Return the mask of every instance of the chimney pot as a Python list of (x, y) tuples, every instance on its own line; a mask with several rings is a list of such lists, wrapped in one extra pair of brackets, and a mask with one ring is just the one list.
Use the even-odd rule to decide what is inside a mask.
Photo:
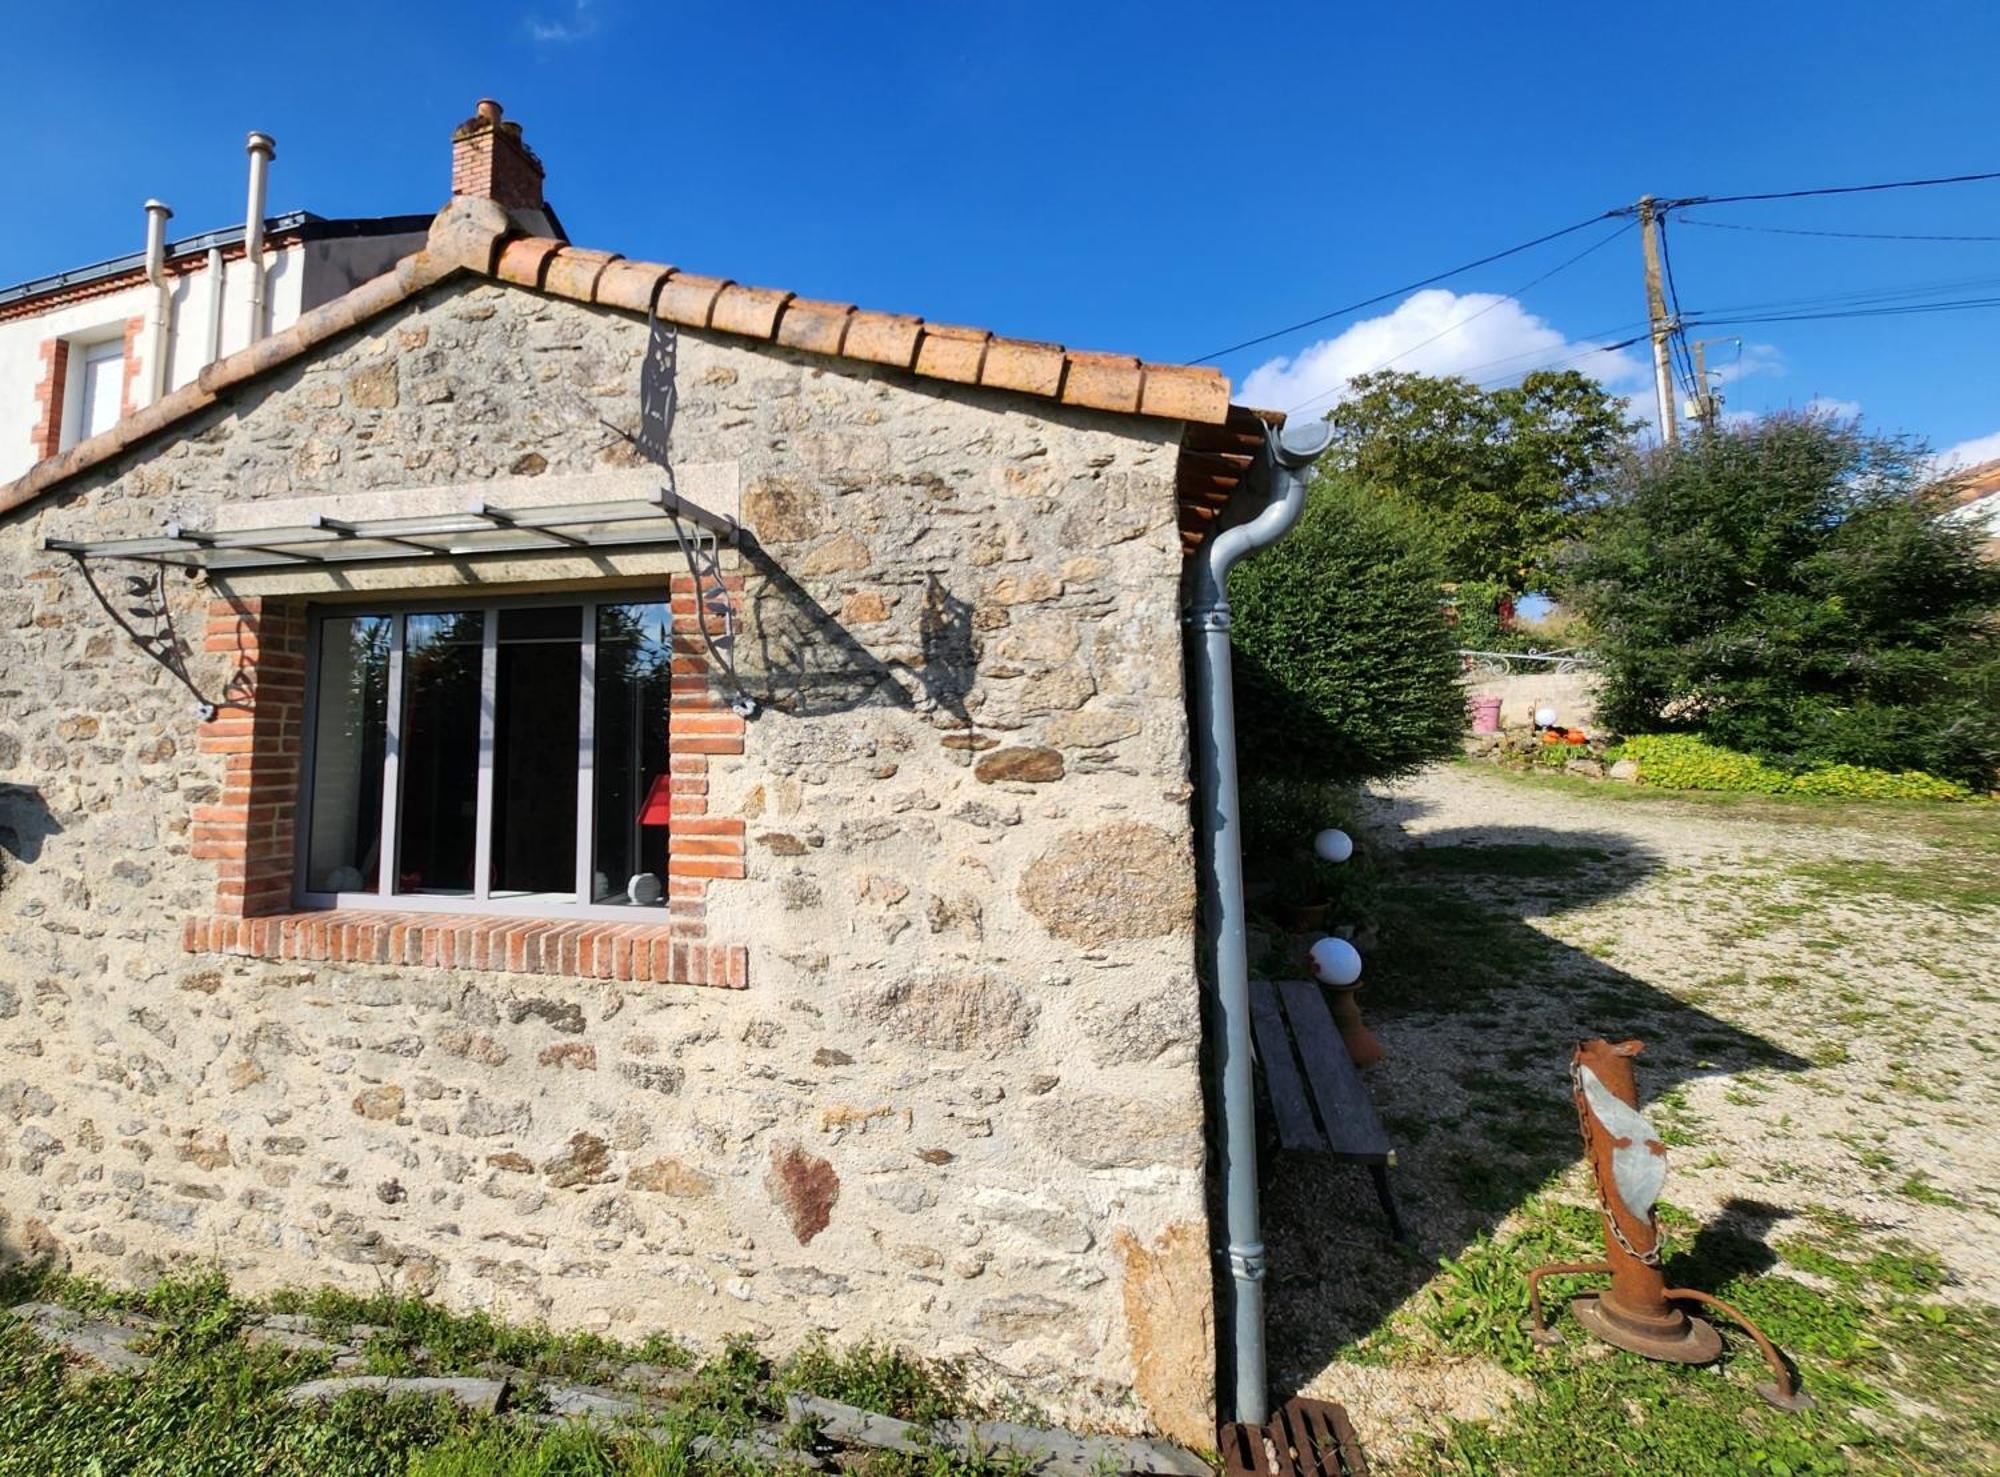
[(476, 108), (477, 116), (497, 123), (503, 116), (503, 109), (499, 102), (490, 98), (485, 98), (478, 101)]

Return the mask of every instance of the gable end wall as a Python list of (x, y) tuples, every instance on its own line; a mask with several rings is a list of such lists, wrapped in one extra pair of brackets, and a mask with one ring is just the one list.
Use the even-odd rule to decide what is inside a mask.
[[(1056, 407), (687, 332), (681, 339), (677, 461), (732, 467), (745, 517), (782, 574), (740, 563), (743, 670), (772, 705), (677, 798), (742, 823), (738, 872), (707, 889), (707, 936), (747, 951), (745, 989), (448, 966), (429, 953), (266, 958), (182, 930), (214, 916), (230, 846), (215, 841), (232, 769), (199, 731), (190, 697), (126, 642), (43, 535), (100, 539), (213, 521), (218, 500), (250, 501), (618, 470), (633, 457), (599, 419), (631, 425), (646, 328), (631, 316), (461, 280), (239, 392), (185, 428), (1, 523), (0, 763), (0, 1253), (40, 1249), (114, 1278), (217, 1257), (246, 1289), (326, 1281), (372, 1291), (381, 1278), (464, 1305), (629, 1336), (664, 1328), (709, 1344), (747, 1330), (783, 1349), (817, 1328), (975, 1360), (984, 1377), (1064, 1416), (1209, 1440), (1213, 1344), (1194, 961), (1194, 894), (1173, 482), (1179, 425)], [(175, 574), (169, 587), (199, 686), (222, 690), (239, 655), (202, 648), (216, 591)], [(284, 652), (305, 595), (278, 584), (255, 595)], [(298, 762), (282, 744), (266, 757), (282, 779)], [(666, 564), (632, 587), (665, 590)]]

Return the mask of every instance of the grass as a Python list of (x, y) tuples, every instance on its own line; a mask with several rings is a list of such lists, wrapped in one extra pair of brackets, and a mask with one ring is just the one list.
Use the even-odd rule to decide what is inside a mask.
[[(1503, 782), (1590, 800), (1604, 822), (1566, 805), (1558, 836), (1509, 842), (1377, 847), (1378, 942), (1368, 955), (1366, 1006), (1406, 1028), (1437, 1014), (1494, 1045), (1453, 1068), (1451, 1142), (1477, 1132), (1443, 1163), (1430, 1134), (1432, 1206), (1442, 1220), (1491, 1228), (1458, 1247), (1393, 1310), (1356, 1319), (1342, 1359), (1406, 1369), (1419, 1390), (1469, 1359), (1520, 1378), (1527, 1393), (1495, 1418), (1399, 1432), (1381, 1471), (1522, 1474), (2000, 1471), (2000, 1310), (1958, 1296), (1940, 1256), (1809, 1198), (1858, 1193), (1964, 1213), (1960, 1196), (1889, 1152), (1886, 1125), (1937, 1127), (1935, 1104), (1969, 1103), (1990, 1044), (1972, 1038), (1973, 1064), (1916, 1050), (1942, 1001), (1990, 998), (1964, 947), (1969, 923), (2000, 906), (2000, 807), (1736, 795), (1679, 795), (1480, 766)], [(1705, 1225), (1665, 1204), (1670, 1281), (1705, 1289), (1745, 1310), (1796, 1362), (1819, 1407), (1804, 1416), (1776, 1412), (1753, 1393), (1768, 1376), (1748, 1336), (1723, 1328), (1729, 1351), (1718, 1370), (1654, 1365), (1594, 1344), (1563, 1314), (1564, 1346), (1542, 1351), (1525, 1338), (1525, 1275), (1535, 1264), (1601, 1257), (1601, 1234), (1575, 1159), (1573, 1122), (1541, 1087), (1550, 1049), (1522, 1031), (1521, 1005), (1548, 1017), (1645, 1036), (1662, 1065), (1728, 1072), (1695, 1114), (1687, 1088), (1659, 1082), (1647, 1114), (1673, 1150), (1673, 1181), (1717, 1169), (1783, 1203), (1743, 1203)], [(1617, 908), (1598, 908), (1571, 927), (1562, 918), (1616, 897), (1641, 874), (1660, 884), (1642, 905), (1682, 908), (1693, 945), (1684, 975), (1626, 977), (1611, 963)], [(1718, 832), (1777, 824), (1796, 834), (1758, 841), (1695, 868), (1665, 868), (1619, 843), (1618, 805), (1678, 808)], [(1857, 919), (1905, 915), (1906, 965), (1953, 986), (1910, 1002), (1851, 986), (1825, 965), (1873, 942)], [(1761, 1125), (1768, 1155), (1724, 1151), (1748, 1121)], [(1783, 1146), (1815, 1136), (1840, 1140), (1845, 1154), (1789, 1156)], [(1889, 1047), (1880, 1075), (1856, 1085), (1853, 1060)], [(1797, 1057), (1730, 1021), (1747, 1017), (1785, 1041)], [(1550, 1309), (1590, 1281), (1556, 1279)], [(1861, 1116), (1804, 1094), (1845, 1094)]]
[[(744, 1441), (757, 1426), (783, 1425), (786, 1394), (810, 1392), (921, 1423), (975, 1412), (959, 1367), (920, 1361), (872, 1344), (838, 1351), (816, 1342), (776, 1365), (740, 1341), (702, 1364), (672, 1339), (630, 1344), (448, 1311), (415, 1298), (358, 1297), (329, 1290), (283, 1292), (259, 1307), (233, 1297), (219, 1272), (167, 1280), (142, 1293), (19, 1266), (0, 1270), (0, 1296), (8, 1307), (29, 1298), (58, 1302), (98, 1316), (141, 1312), (165, 1325), (147, 1348), (155, 1363), (140, 1373), (94, 1374), (67, 1361), (21, 1321), (0, 1313), (0, 1477), (168, 1477), (172, 1475), (282, 1477), (679, 1477), (697, 1472), (775, 1472), (804, 1465), (771, 1451), (708, 1445)], [(330, 1371), (327, 1355), (246, 1343), (240, 1336), (252, 1315), (265, 1310), (306, 1314), (331, 1336), (362, 1322), (379, 1328), (366, 1342), (367, 1365), (376, 1373), (479, 1373), (504, 1364), (526, 1376), (515, 1404), (532, 1412), (538, 1379), (598, 1381), (637, 1361), (692, 1370), (691, 1381), (647, 1416), (643, 1428), (477, 1416), (448, 1401), (354, 1392), (324, 1407), (290, 1407), (282, 1392)], [(1008, 1463), (938, 1446), (919, 1455), (873, 1454), (862, 1465), (874, 1477), (984, 1477), (1009, 1471)], [(785, 1438), (800, 1444), (812, 1433), (792, 1428)]]
[(2000, 807), (1937, 801), (1861, 801), (1837, 797), (1719, 792), (1677, 791), (1592, 780), (1570, 775), (1507, 768), (1469, 759), (1462, 761), (1468, 768), (1501, 776), (1505, 782), (1542, 791), (1566, 794), (1613, 806), (1633, 805), (1706, 812), (1727, 811), (1732, 817), (1795, 826), (1844, 827), (1918, 840), (1943, 848), (2000, 854)]
[(1992, 858), (1953, 851), (1909, 863), (1858, 858), (1798, 864), (1788, 869), (1819, 898), (1866, 903), (1886, 899), (1965, 915), (2000, 908), (2000, 876)]
[[(1820, 1225), (1770, 1246), (1731, 1222), (1669, 1237), (1668, 1281), (1710, 1288), (1757, 1320), (1793, 1358), (1818, 1407), (1805, 1415), (1785, 1415), (1763, 1404), (1752, 1387), (1769, 1376), (1748, 1337), (1731, 1333), (1720, 1376), (1603, 1352), (1560, 1312), (1562, 1297), (1588, 1285), (1588, 1279), (1551, 1280), (1549, 1307), (1566, 1343), (1553, 1350), (1537, 1349), (1526, 1337), (1525, 1273), (1544, 1261), (1588, 1259), (1600, 1245), (1595, 1212), (1543, 1195), (1529, 1202), (1501, 1235), (1483, 1238), (1444, 1265), (1413, 1317), (1422, 1327), (1422, 1344), (1451, 1355), (1474, 1355), (1532, 1380), (1534, 1395), (1491, 1424), (1451, 1421), (1410, 1463), (1420, 1471), (1531, 1474), (1598, 1472), (1829, 1474), (1853, 1471), (1987, 1470), (2000, 1460), (2000, 1310), (1953, 1306), (1932, 1297), (1946, 1277), (1935, 1256), (1896, 1241), (1869, 1244), (1852, 1225)], [(1406, 1353), (1417, 1345), (1382, 1339), (1383, 1347)]]

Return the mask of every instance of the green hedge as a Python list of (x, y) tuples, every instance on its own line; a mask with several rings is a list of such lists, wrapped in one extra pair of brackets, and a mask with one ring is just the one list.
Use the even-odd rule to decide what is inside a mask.
[(1632, 759), (1639, 764), (1642, 783), (1663, 789), (1822, 796), (1860, 799), (1965, 801), (1974, 794), (1961, 784), (1918, 771), (1894, 772), (1847, 764), (1823, 765), (1790, 774), (1755, 757), (1712, 745), (1692, 735), (1653, 735), (1630, 738), (1606, 757)]
[(1441, 575), (1431, 537), (1421, 522), (1395, 505), (1323, 476), (1314, 482), (1299, 526), (1278, 544), (1237, 566), (1230, 578), (1239, 744), (1244, 774), (1341, 785), (1405, 774), (1456, 753), (1468, 721), (1455, 642), (1440, 602)]

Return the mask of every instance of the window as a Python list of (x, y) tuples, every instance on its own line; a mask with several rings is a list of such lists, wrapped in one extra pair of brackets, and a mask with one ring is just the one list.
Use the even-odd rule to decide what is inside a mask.
[(77, 407), (74, 426), (65, 444), (73, 445), (110, 428), (120, 417), (124, 389), (125, 347), (121, 338), (101, 342), (75, 345), (72, 351), (73, 375)]
[(666, 599), (582, 603), (502, 602), (387, 610), (315, 612), (309, 649), (308, 750), (302, 800), (299, 891), (306, 904), (624, 917), (666, 907), (667, 788), (672, 620)]

